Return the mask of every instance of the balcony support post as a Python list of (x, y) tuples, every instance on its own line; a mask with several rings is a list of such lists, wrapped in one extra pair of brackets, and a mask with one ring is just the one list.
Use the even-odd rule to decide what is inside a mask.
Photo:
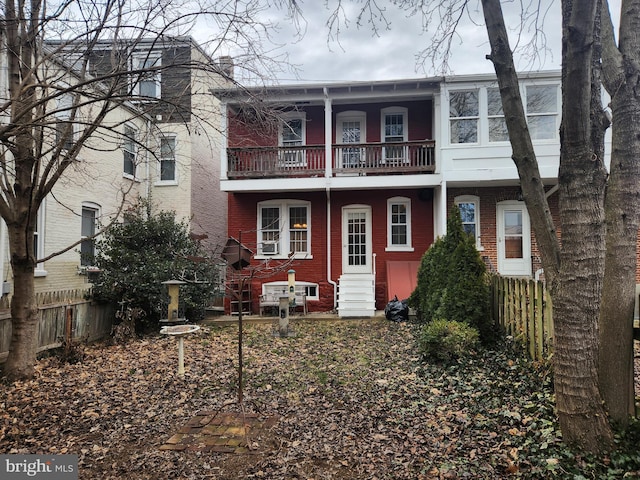
[(332, 175), (332, 167), (333, 163), (332, 152), (333, 152), (332, 145), (332, 134), (333, 130), (332, 121), (332, 102), (327, 89), (325, 86), (324, 91), (325, 129), (325, 177), (329, 179)]

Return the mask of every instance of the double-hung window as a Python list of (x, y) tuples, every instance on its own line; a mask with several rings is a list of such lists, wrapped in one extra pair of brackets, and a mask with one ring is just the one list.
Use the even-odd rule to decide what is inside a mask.
[(411, 203), (409, 198), (401, 197), (394, 197), (387, 200), (387, 216), (388, 220), (387, 233), (387, 251), (413, 251), (411, 235)]
[[(399, 143), (406, 142), (408, 137), (407, 132), (407, 108), (391, 107), (382, 110), (382, 141), (385, 143)], [(401, 163), (407, 159), (405, 147), (400, 144), (395, 146), (388, 146), (384, 147), (384, 152), (383, 156), (386, 162), (390, 162)]]
[(495, 87), (487, 88), (487, 108), (488, 120), (489, 142), (505, 142), (509, 140), (507, 128), (502, 105), (502, 101), (499, 89)]
[(310, 207), (308, 202), (292, 201), (278, 201), (264, 202), (258, 205), (258, 254), (265, 256), (287, 257), (291, 255), (299, 257), (305, 257), (310, 254)]
[(481, 249), (480, 239), (479, 206), (479, 197), (468, 195), (463, 196), (459, 196), (454, 199), (454, 203), (458, 206), (462, 222), (463, 230), (474, 238), (477, 249)]
[(479, 101), (478, 90), (465, 90), (463, 91), (451, 91), (449, 94), (449, 114), (450, 142), (453, 144), (474, 143), (478, 143), (479, 105)]
[(70, 121), (71, 117), (71, 110), (73, 106), (73, 96), (70, 94), (62, 94), (57, 101), (56, 118), (56, 136), (55, 140), (57, 146), (60, 146), (64, 150), (71, 150), (75, 142), (74, 124)]
[(135, 94), (143, 99), (156, 99), (161, 97), (161, 57), (160, 53), (152, 52), (146, 52), (143, 54), (134, 54), (133, 59), (133, 65), (132, 80)]
[(135, 178), (136, 170), (136, 157), (137, 153), (136, 136), (137, 133), (135, 129), (129, 126), (125, 125), (124, 129), (123, 146), (123, 164), (124, 162), (123, 170), (124, 174)]
[(99, 206), (92, 204), (87, 204), (82, 206), (81, 225), (81, 238), (82, 240), (80, 246), (81, 266), (90, 266), (94, 265), (95, 255), (95, 238), (93, 238), (97, 231), (97, 225), (99, 213)]
[(558, 119), (558, 87), (555, 85), (527, 85), (525, 89), (526, 99), (526, 109), (528, 126), (532, 140), (552, 140), (556, 138), (558, 129), (557, 121)]
[(300, 147), (304, 145), (305, 141), (305, 121), (304, 116), (301, 112), (300, 114), (289, 114), (283, 118), (280, 127), (279, 141), (281, 148), (280, 162), (282, 167), (299, 166), (303, 166), (305, 162), (304, 152)]
[(176, 181), (176, 136), (163, 136), (160, 140), (160, 181)]

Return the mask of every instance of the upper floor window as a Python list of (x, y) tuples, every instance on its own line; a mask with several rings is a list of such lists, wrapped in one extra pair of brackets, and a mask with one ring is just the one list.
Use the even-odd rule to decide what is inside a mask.
[[(384, 143), (396, 142), (401, 143), (407, 141), (408, 136), (407, 127), (407, 108), (391, 107), (382, 110), (382, 133), (381, 138)], [(397, 146), (383, 147), (383, 156), (385, 160), (392, 160), (401, 161), (405, 159), (405, 150), (403, 146)]]
[(308, 202), (290, 201), (273, 201), (271, 202), (264, 202), (258, 205), (258, 255), (264, 255), (285, 257), (291, 254), (298, 256), (307, 256), (310, 252), (310, 207)]
[(86, 204), (82, 206), (81, 229), (81, 239), (80, 250), (81, 258), (80, 264), (83, 266), (92, 266), (95, 262), (95, 238), (93, 238), (97, 231), (97, 225), (99, 214), (99, 207), (94, 204)]
[(75, 131), (73, 122), (70, 121), (71, 115), (71, 110), (73, 106), (73, 96), (67, 93), (60, 96), (57, 101), (56, 116), (56, 136), (55, 140), (57, 145), (61, 146), (62, 149), (69, 150), (74, 146), (75, 140)]
[(366, 113), (359, 111), (347, 111), (336, 114), (336, 135), (337, 143), (346, 144), (353, 144), (353, 146), (347, 146), (341, 147), (338, 151), (338, 166), (341, 168), (356, 168), (360, 167), (364, 160), (364, 150), (360, 144), (366, 143)]
[(304, 144), (304, 119), (300, 116), (295, 116), (297, 117), (286, 118), (282, 121), (280, 132), (280, 145), (285, 147), (296, 146), (300, 146)]
[(450, 141), (452, 144), (465, 143), (478, 143), (479, 105), (478, 90), (466, 90), (464, 91), (451, 91), (449, 94), (450, 136)]
[(279, 144), (283, 148), (280, 157), (280, 162), (286, 166), (295, 166), (304, 164), (305, 157), (304, 153), (301, 149), (297, 148), (305, 144), (305, 125), (304, 114), (289, 114), (284, 117), (280, 125)]
[(123, 169), (124, 174), (135, 177), (136, 171), (136, 157), (137, 153), (136, 136), (137, 131), (133, 128), (125, 125), (124, 129), (123, 148), (123, 160), (124, 164)]
[(160, 145), (160, 181), (175, 181), (177, 177), (176, 176), (176, 140), (175, 136), (165, 136), (161, 138)]
[(558, 112), (558, 89), (556, 85), (529, 85), (525, 88), (527, 120), (529, 129), (532, 140), (543, 140), (556, 138), (558, 128), (557, 124)]
[(476, 247), (480, 249), (480, 234), (479, 211), (479, 197), (475, 196), (466, 195), (464, 196), (459, 196), (454, 199), (454, 202), (458, 207), (460, 214), (464, 231), (475, 239)]
[(392, 250), (399, 250), (412, 251), (411, 230), (411, 204), (410, 199), (403, 197), (395, 197), (387, 200), (387, 216), (388, 220), (387, 237), (387, 251)]
[(137, 96), (149, 99), (161, 98), (161, 57), (160, 53), (146, 52), (143, 54), (134, 54), (133, 59), (133, 64), (132, 81), (134, 88), (134, 92)]
[(501, 142), (509, 140), (503, 109), (501, 96), (498, 88), (492, 87), (487, 89), (487, 108), (488, 120), (489, 142)]

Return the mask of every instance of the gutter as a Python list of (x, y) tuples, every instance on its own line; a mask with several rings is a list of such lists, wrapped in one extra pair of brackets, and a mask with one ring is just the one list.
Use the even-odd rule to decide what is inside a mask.
[(326, 215), (327, 219), (326, 230), (327, 254), (327, 282), (333, 286), (333, 308), (337, 309), (337, 283), (332, 280), (331, 260), (332, 256), (331, 231), (331, 199), (330, 176), (331, 172), (330, 165), (332, 151), (331, 146), (332, 131), (329, 127), (331, 126), (332, 108), (328, 92), (328, 87), (323, 87), (325, 111), (325, 173), (326, 195)]

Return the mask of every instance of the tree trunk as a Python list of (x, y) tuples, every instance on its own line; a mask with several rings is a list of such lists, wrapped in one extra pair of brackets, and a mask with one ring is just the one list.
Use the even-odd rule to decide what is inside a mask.
[(35, 260), (32, 253), (33, 249), (33, 229), (26, 228), (22, 225), (8, 225), (9, 240), (11, 255), (11, 264), (13, 272), (14, 290), (11, 302), (12, 332), (8, 356), (4, 366), (4, 374), (10, 381), (33, 377), (38, 344), (38, 309), (35, 301), (34, 278)]
[(554, 373), (557, 410), (564, 440), (592, 452), (610, 449), (613, 441), (612, 434), (599, 392), (597, 371), (598, 321), (602, 280), (604, 273), (604, 190), (607, 174), (601, 158), (595, 162), (590, 118), (591, 110), (591, 87), (592, 33), (595, 17), (595, 3), (581, 5), (585, 10), (567, 19), (563, 36), (563, 120), (559, 181), (561, 202), (562, 246), (560, 250), (540, 179), (518, 89), (518, 82), (499, 0), (483, 0), (482, 4), (491, 47), (491, 57), (498, 78), (505, 117), (524, 196), (530, 214), (535, 235), (540, 245), (543, 263), (549, 282), (554, 305)]
[(553, 293), (554, 311), (554, 372), (556, 404), (563, 437), (567, 443), (577, 445), (591, 452), (607, 451), (613, 446), (613, 437), (598, 386), (598, 322), (604, 272), (605, 240), (604, 197), (607, 175), (602, 158), (597, 157), (602, 148), (594, 143), (592, 116), (592, 94), (599, 94), (599, 85), (594, 83), (593, 69), (597, 0), (578, 2), (563, 0), (562, 104), (561, 151), (559, 175), (562, 242), (561, 266), (557, 287)]
[[(605, 84), (612, 97), (611, 104), (613, 118), (611, 167), (606, 200), (607, 240), (607, 250), (602, 302), (600, 318), (599, 383), (610, 417), (618, 426), (625, 427), (628, 423), (629, 415), (635, 413), (633, 358), (633, 321), (635, 301), (636, 244), (639, 225), (640, 193), (640, 140), (637, 131), (640, 120), (640, 94), (636, 87), (640, 81), (640, 39), (634, 20), (638, 19), (640, 1), (625, 2), (620, 27), (620, 46), (618, 51), (614, 43), (612, 26), (607, 11), (603, 11), (603, 67)], [(632, 7), (635, 3), (635, 14)]]
[(611, 175), (608, 183), (606, 200), (607, 248), (600, 317), (599, 384), (607, 409), (612, 420), (621, 427), (627, 427), (629, 415), (634, 413), (633, 374), (633, 325), (636, 284), (636, 256), (638, 232), (638, 201), (640, 194), (640, 142), (633, 138), (640, 122), (640, 110), (638, 100), (626, 84), (612, 101), (612, 109), (616, 119), (613, 129), (613, 142), (615, 149), (611, 159)]

